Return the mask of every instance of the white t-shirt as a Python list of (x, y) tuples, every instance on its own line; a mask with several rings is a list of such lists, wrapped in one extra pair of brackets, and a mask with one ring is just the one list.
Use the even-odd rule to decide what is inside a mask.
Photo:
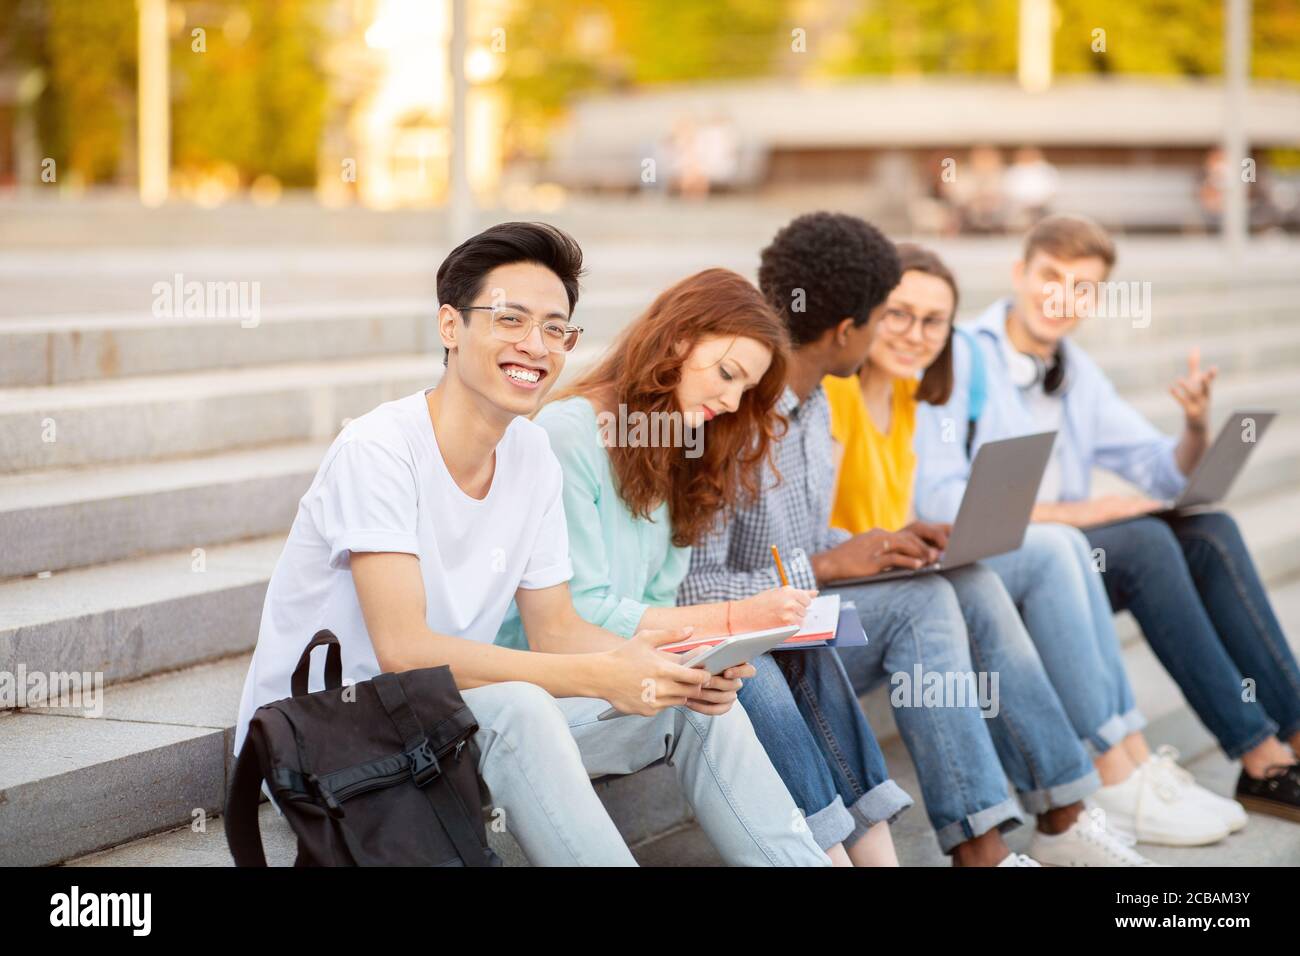
[[(235, 741), (237, 754), (257, 706), (291, 695), (290, 678), (305, 646), (320, 629), (328, 628), (340, 639), (344, 683), (370, 679), (381, 672), (363, 619), (350, 570), (350, 552), (400, 552), (418, 555), (425, 588), (428, 626), (435, 632), (486, 643), (493, 642), (517, 588), (540, 589), (563, 583), (572, 576), (562, 498), (562, 471), (543, 428), (521, 417), (510, 423), (497, 447), (493, 481), (484, 499), (474, 499), (461, 490), (446, 469), (429, 416), (424, 392), (382, 405), (350, 423), (333, 442), (303, 499), (268, 586), (256, 649), (244, 687)], [(314, 650), (308, 690), (323, 689), (324, 649)]]
[(1062, 481), (1062, 471), (1059, 458), (1060, 438), (1059, 434), (1064, 418), (1063, 398), (1058, 394), (1049, 395), (1045, 391), (1041, 382), (1021, 392), (1039, 431), (1057, 431), (1058, 435), (1047, 462), (1036, 500), (1040, 502), (1055, 502), (1060, 500)]

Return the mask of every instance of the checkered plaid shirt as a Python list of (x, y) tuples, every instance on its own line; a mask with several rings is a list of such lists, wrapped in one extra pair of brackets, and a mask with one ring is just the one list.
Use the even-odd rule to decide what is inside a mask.
[(680, 606), (746, 598), (760, 591), (781, 585), (769, 546), (777, 545), (791, 586), (810, 589), (817, 587), (809, 556), (837, 546), (852, 537), (847, 531), (829, 527), (835, 480), (835, 457), (830, 428), (830, 406), (821, 385), (803, 402), (787, 387), (776, 409), (789, 420), (788, 430), (775, 446), (775, 462), (781, 481), (768, 469), (759, 500), (717, 528), (692, 550), (688, 573), (678, 590), (677, 601)]

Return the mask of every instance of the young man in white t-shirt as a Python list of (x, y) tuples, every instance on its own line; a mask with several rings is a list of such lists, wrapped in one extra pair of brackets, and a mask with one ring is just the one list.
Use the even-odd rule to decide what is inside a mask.
[[(586, 623), (572, 607), (561, 470), (543, 430), (528, 420), (560, 373), (580, 330), (570, 325), (583, 258), (572, 238), (547, 224), (505, 222), (453, 249), (437, 272), (438, 330), (448, 355), (446, 372), (436, 388), (385, 404), (349, 424), (334, 441), (304, 498), (268, 588), (256, 650), (244, 688), (235, 743), (237, 753), (256, 707), (290, 695), (290, 675), (312, 634), (328, 627), (340, 640), (345, 684), (393, 671), (448, 665), (478, 721), (479, 770), (504, 821), (532, 863), (540, 865), (624, 865), (634, 860), (589, 783), (589, 775), (629, 773), (667, 756), (703, 828), (728, 864), (824, 865), (829, 862), (798, 818), (798, 812), (735, 698), (742, 679), (755, 673), (747, 663), (711, 678), (656, 648), (686, 636), (682, 631), (643, 631), (628, 640)], [(533, 651), (509, 649), (492, 643), (512, 598), (516, 601)], [(610, 704), (630, 717), (597, 721)], [(316, 661), (311, 688), (321, 688)]]

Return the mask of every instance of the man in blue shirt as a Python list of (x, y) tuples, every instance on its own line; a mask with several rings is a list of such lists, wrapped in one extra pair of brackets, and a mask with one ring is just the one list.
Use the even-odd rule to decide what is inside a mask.
[[(1300, 821), (1300, 672), (1233, 518), (1222, 512), (1152, 516), (1164, 500), (1176, 497), (1208, 446), (1208, 420), (1215, 369), (1202, 370), (1195, 349), (1188, 358), (1188, 373), (1168, 389), (1185, 414), (1181, 436), (1164, 436), (1121, 397), (1098, 366), (1068, 335), (1101, 298), (1115, 255), (1113, 243), (1101, 227), (1080, 216), (1052, 216), (1040, 222), (1027, 236), (1023, 257), (1013, 268), (1014, 295), (991, 305), (954, 344), (955, 385), (949, 403), (917, 410), (917, 515), (930, 520), (952, 520), (965, 489), (971, 458), (982, 442), (1038, 431), (1059, 430), (1033, 519), (1066, 523), (1084, 529), (1093, 548), (1105, 554), (1104, 579), (1113, 608), (1133, 612), (1154, 651), (1229, 757), (1243, 761), (1236, 796), (1248, 808)], [(1091, 496), (1092, 469), (1115, 471), (1151, 497)], [(968, 405), (977, 361), (983, 370), (984, 402), (975, 422)], [(1255, 681), (1256, 697), (1243, 694), (1245, 678)]]

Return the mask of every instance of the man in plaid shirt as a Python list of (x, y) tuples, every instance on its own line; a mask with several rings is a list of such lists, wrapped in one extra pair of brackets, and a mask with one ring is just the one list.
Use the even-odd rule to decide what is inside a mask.
[[(977, 564), (955, 570), (834, 589), (857, 607), (869, 645), (841, 650), (840, 657), (859, 692), (892, 677), (895, 684), (935, 675), (972, 675), (972, 658), (998, 682), (995, 701), (960, 699), (922, 706), (905, 694), (894, 710), (899, 730), (916, 766), (928, 813), (942, 849), (959, 865), (1037, 865), (1009, 851), (1001, 835), (1024, 820), (1005, 783), (1009, 775), (1026, 810), (1039, 815), (1036, 840), (1104, 841), (1118, 864), (1141, 865), (1147, 861), (1104, 832), (1088, 833), (1081, 803), (1101, 782), (1071, 725), (998, 575)], [(763, 252), (759, 278), (764, 295), (785, 317), (795, 345), (785, 394), (779, 408), (790, 424), (775, 450), (775, 468), (760, 499), (732, 516), (692, 550), (690, 569), (677, 595), (681, 605), (738, 599), (780, 585), (769, 547), (778, 546), (792, 584), (807, 589), (896, 567), (919, 568), (934, 561), (946, 543), (947, 526), (915, 523), (893, 534), (878, 529), (855, 536), (829, 526), (835, 479), (835, 451), (829, 428), (829, 404), (820, 383), (825, 375), (851, 376), (864, 363), (870, 343), (869, 318), (884, 300), (863, 291), (875, 287), (888, 239), (856, 217), (818, 212), (800, 217), (784, 228)], [(1079, 845), (1080, 862), (1095, 857), (1096, 847)]]

